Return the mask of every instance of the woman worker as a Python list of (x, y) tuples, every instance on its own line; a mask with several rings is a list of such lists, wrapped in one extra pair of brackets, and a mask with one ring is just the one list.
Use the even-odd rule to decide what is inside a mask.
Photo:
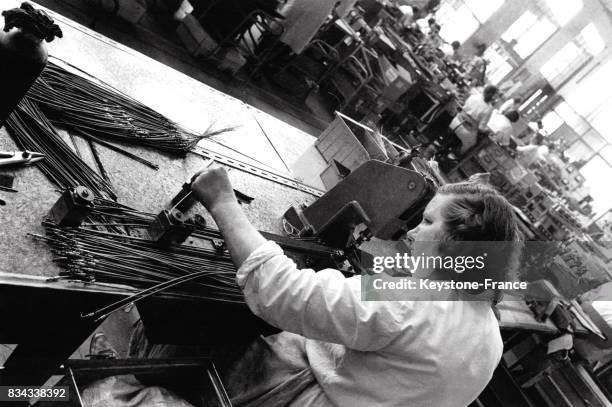
[[(454, 292), (444, 301), (361, 301), (360, 277), (345, 278), (338, 270), (299, 270), (277, 245), (261, 236), (250, 223), (238, 204), (225, 169), (214, 169), (198, 174), (191, 188), (203, 205), (209, 210), (223, 235), (228, 249), (238, 270), (236, 278), (253, 313), (285, 332), (259, 340), (235, 367), (224, 374), (224, 382), (235, 406), (377, 406), (446, 407), (465, 406), (472, 402), (486, 386), (501, 358), (503, 345), (498, 324), (489, 301), (462, 301), (464, 293)], [(469, 182), (442, 186), (424, 211), (423, 220), (409, 235), (414, 241), (517, 241), (519, 234), (511, 205), (492, 187)]]
[(462, 143), (460, 154), (463, 154), (477, 143), (479, 131), (485, 133), (489, 131), (488, 124), (494, 109), (493, 105), (498, 92), (497, 87), (490, 85), (485, 87), (482, 94), (476, 93), (466, 99), (461, 111), (457, 114), (451, 122), (449, 128), (455, 133)]
[(486, 76), (487, 65), (488, 63), (484, 56), (486, 49), (486, 44), (482, 43), (478, 43), (474, 44), (475, 54), (472, 58), (468, 64), (466, 68), (467, 76), (471, 86), (476, 87), (483, 86), (485, 82)]

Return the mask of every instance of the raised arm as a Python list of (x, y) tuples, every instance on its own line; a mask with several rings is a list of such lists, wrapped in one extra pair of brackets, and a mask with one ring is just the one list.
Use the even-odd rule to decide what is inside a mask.
[(239, 268), (236, 279), (244, 294), (246, 302), (253, 313), (280, 329), (302, 335), (306, 337), (341, 344), (357, 350), (378, 350), (390, 343), (400, 331), (397, 323), (401, 310), (383, 302), (361, 302), (360, 282), (358, 278), (347, 279), (337, 270), (328, 269), (316, 273), (312, 270), (299, 270), (293, 261), (286, 257), (279, 246), (264, 239), (250, 223), (237, 202), (225, 170), (214, 169), (199, 175), (193, 184), (192, 189), (214, 218), (222, 233), (235, 265)]
[(239, 268), (249, 256), (252, 253), (266, 242), (265, 238), (255, 229), (245, 215), (237, 200), (225, 169), (217, 168), (200, 173), (192, 184), (192, 190), (211, 214), (225, 239), (225, 243), (236, 267)]

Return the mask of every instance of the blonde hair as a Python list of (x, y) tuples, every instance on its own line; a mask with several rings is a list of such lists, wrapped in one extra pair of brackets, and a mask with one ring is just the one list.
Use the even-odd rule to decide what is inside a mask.
[(522, 247), (522, 238), (513, 206), (491, 185), (466, 182), (458, 183), (445, 185), (438, 189), (438, 194), (450, 196), (450, 200), (442, 210), (442, 214), (445, 224), (445, 235), (442, 243), (447, 242), (447, 247), (453, 245), (449, 242), (477, 242), (470, 245), (461, 245), (462, 250), (481, 252), (483, 247), (487, 249), (490, 262), (485, 272), (480, 275), (478, 279), (490, 278), (496, 281), (518, 281), (518, 269)]

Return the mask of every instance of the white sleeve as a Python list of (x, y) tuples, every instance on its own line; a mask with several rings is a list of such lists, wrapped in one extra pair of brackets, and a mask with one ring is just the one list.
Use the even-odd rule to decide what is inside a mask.
[(488, 108), (480, 113), (481, 115), (480, 120), (479, 118), (478, 128), (479, 130), (484, 131), (488, 130), (488, 123), (491, 117), (493, 110), (492, 108)]
[(514, 103), (514, 99), (510, 99), (506, 101), (500, 106), (499, 110), (501, 113), (505, 113), (505, 112), (510, 110)]
[(346, 278), (337, 270), (327, 269), (315, 273), (312, 269), (298, 270), (294, 262), (284, 255), (282, 249), (273, 242), (267, 242), (252, 253), (239, 269), (237, 275), (237, 282), (242, 289), (247, 303), (252, 312), (272, 325), (286, 331), (302, 335), (308, 338), (341, 344), (356, 350), (380, 350), (391, 342), (400, 332), (400, 312), (385, 302), (361, 301), (361, 277)]

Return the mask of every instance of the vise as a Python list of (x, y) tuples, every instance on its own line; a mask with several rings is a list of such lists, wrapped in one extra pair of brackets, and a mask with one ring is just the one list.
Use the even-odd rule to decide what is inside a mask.
[(80, 226), (83, 220), (89, 216), (94, 208), (94, 195), (92, 191), (83, 186), (78, 186), (74, 188), (67, 188), (53, 206), (48, 214), (49, 218), (60, 226), (65, 227), (76, 227)]
[[(188, 218), (183, 214), (191, 209), (199, 202), (191, 189), (193, 178), (183, 183), (180, 191), (172, 198), (166, 208), (161, 211), (149, 226), (148, 231), (150, 238), (162, 246), (170, 246), (182, 244), (198, 227), (206, 227), (206, 220), (198, 214), (192, 218)], [(239, 191), (234, 190), (238, 202), (249, 204), (253, 201), (253, 198)], [(210, 160), (206, 167), (207, 168), (214, 164), (214, 160)]]
[(195, 224), (186, 221), (185, 217), (182, 212), (177, 209), (165, 210), (164, 208), (156, 217), (149, 227), (148, 231), (151, 239), (163, 246), (171, 246), (183, 243), (195, 230)]

